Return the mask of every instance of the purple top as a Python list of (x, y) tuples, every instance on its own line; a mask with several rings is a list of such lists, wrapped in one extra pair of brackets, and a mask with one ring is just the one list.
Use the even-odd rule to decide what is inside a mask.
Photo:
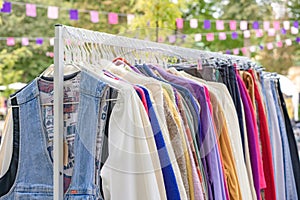
[(251, 109), (249, 100), (248, 100), (246, 88), (240, 76), (237, 75), (237, 80), (241, 96), (242, 101), (244, 108), (247, 131), (248, 141), (249, 148), (250, 154), (251, 165), (254, 183), (255, 191), (256, 191), (257, 199), (260, 199), (260, 194), (259, 173), (258, 162), (257, 160), (258, 158), (256, 149), (255, 138), (254, 123), (252, 119)]
[(207, 173), (205, 173), (208, 186), (209, 199), (227, 199), (226, 191), (224, 181), (224, 175), (222, 170), (222, 166), (220, 158), (216, 136), (213, 123), (212, 118), (207, 101), (204, 87), (189, 79), (176, 76), (167, 72), (163, 69), (153, 66), (147, 66), (150, 68), (159, 72), (162, 77), (167, 80), (173, 83), (186, 87), (195, 97), (199, 103), (201, 108), (200, 113), (201, 124), (201, 128), (199, 133), (200, 143), (198, 146), (200, 147), (200, 151), (201, 159), (203, 163), (204, 169)]

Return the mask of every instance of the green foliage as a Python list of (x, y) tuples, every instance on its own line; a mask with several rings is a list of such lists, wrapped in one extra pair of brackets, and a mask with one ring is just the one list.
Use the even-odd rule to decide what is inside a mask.
[(165, 37), (171, 33), (175, 28), (175, 22), (176, 18), (180, 18), (181, 16), (180, 7), (185, 5), (180, 0), (178, 3), (174, 3), (168, 0), (155, 0), (151, 1), (137, 0), (134, 5), (132, 11), (135, 13), (139, 14), (135, 19), (130, 27), (129, 31), (133, 31), (137, 29), (141, 30), (141, 34), (147, 36), (151, 40), (157, 41), (158, 37)]
[[(15, 82), (22, 81), (21, 79), (25, 73), (26, 69), (18, 68), (16, 67), (19, 62), (24, 59), (32, 57), (32, 52), (25, 47), (21, 47), (11, 51), (6, 50), (8, 49), (3, 49), (0, 53), (0, 85), (8, 86), (11, 83)], [(7, 98), (12, 91), (8, 89), (7, 89), (4, 94)]]

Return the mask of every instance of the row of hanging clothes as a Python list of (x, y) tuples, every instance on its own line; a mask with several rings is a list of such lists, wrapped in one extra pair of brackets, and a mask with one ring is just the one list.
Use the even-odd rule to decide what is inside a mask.
[[(138, 40), (129, 40), (130, 52), (124, 43), (128, 39), (113, 37), (106, 46), (97, 42), (94, 34), (91, 43), (78, 43), (78, 37), (70, 37), (66, 40), (63, 91), (63, 133), (60, 134), (63, 139), (63, 161), (64, 199), (128, 199), (132, 200), (149, 199), (189, 199), (193, 200), (212, 199), (298, 199), (300, 188), (300, 167), (297, 147), (280, 86), (280, 81), (275, 74), (269, 73), (247, 58), (222, 55), (208, 52), (197, 56), (196, 60), (188, 59), (189, 50), (171, 51), (162, 45), (155, 49), (150, 42), (143, 43), (144, 47), (137, 47)], [(7, 116), (0, 149), (0, 199), (53, 199), (53, 139), (54, 135), (53, 88), (53, 65), (21, 90), (10, 96), (10, 108)], [(115, 45), (119, 43), (123, 48)]]

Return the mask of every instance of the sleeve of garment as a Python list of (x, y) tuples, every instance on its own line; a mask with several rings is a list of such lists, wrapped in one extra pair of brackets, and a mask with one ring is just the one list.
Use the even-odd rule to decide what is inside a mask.
[(101, 175), (103, 182), (103, 186), (104, 198), (113, 200), (126, 199), (135, 200), (144, 199), (149, 200), (166, 199), (165, 187), (162, 176), (161, 167), (159, 162), (158, 153), (155, 147), (155, 142), (149, 119), (146, 112), (135, 91), (127, 88), (128, 89), (120, 91), (118, 100), (111, 114), (109, 125), (108, 141), (109, 155), (101, 171)]
[(2, 138), (0, 146), (0, 178), (6, 173), (9, 168), (12, 155), (13, 147), (13, 121), (11, 109), (9, 109), (6, 118), (4, 125), (4, 128), (2, 134)]

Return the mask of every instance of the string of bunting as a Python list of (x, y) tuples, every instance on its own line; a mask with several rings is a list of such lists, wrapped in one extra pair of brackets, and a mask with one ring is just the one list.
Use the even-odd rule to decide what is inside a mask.
[(183, 34), (179, 35), (171, 35), (165, 38), (164, 37), (160, 37), (158, 38), (158, 42), (164, 42), (168, 39), (168, 42), (172, 44), (176, 42), (178, 39), (183, 41), (187, 39), (189, 37), (195, 37), (192, 39), (196, 42), (200, 42), (205, 40), (204, 39), (208, 42), (211, 42), (215, 40), (219, 40), (221, 41), (226, 40), (230, 38), (233, 40), (239, 39), (239, 35), (240, 36), (244, 38), (260, 38), (264, 36), (265, 33), (266, 35), (270, 37), (274, 37), (281, 34), (282, 35), (289, 35), (287, 34), (298, 35), (299, 33), (299, 29), (294, 27), (289, 30), (291, 31), (286, 31), (285, 29), (277, 30), (276, 31), (273, 27), (267, 30), (261, 29), (255, 30), (235, 31), (219, 32), (199, 33), (187, 35)]
[(1, 4), (0, 7), (0, 13), (6, 13), (8, 14), (12, 12), (12, 6), (14, 5), (18, 5), (25, 6), (26, 12), (26, 16), (34, 18), (38, 16), (37, 9), (38, 8), (43, 8), (47, 9), (47, 17), (50, 19), (58, 19), (59, 17), (60, 11), (68, 11), (69, 13), (69, 19), (75, 21), (79, 20), (79, 13), (89, 13), (90, 15), (90, 19), (92, 23), (98, 23), (99, 21), (99, 14), (108, 16), (108, 23), (111, 24), (118, 24), (119, 22), (119, 16), (123, 17), (127, 17), (127, 23), (130, 24), (133, 20), (135, 16), (136, 15), (130, 14), (118, 13), (112, 12), (108, 12), (93, 10), (75, 9), (71, 9), (54, 6), (50, 6), (46, 5), (29, 3), (20, 2), (8, 1), (4, 1), (1, 7)]
[(0, 40), (2, 40), (6, 41), (6, 45), (8, 46), (12, 46), (16, 45), (17, 42), (21, 42), (22, 46), (28, 46), (30, 43), (33, 44), (32, 42), (33, 42), (38, 45), (43, 45), (47, 39), (48, 41), (50, 46), (54, 46), (54, 38), (52, 37), (35, 37), (37, 38), (29, 37), (0, 37)]
[(184, 28), (184, 21), (189, 21), (189, 25), (191, 29), (196, 29), (201, 26), (199, 26), (199, 22), (201, 22), (203, 27), (203, 29), (208, 30), (212, 29), (214, 24), (216, 29), (216, 30), (221, 31), (225, 30), (225, 26), (229, 28), (229, 30), (234, 31), (239, 29), (243, 31), (248, 30), (257, 30), (262, 29), (267, 30), (271, 28), (278, 30), (283, 29), (288, 30), (291, 28), (299, 28), (299, 21), (295, 20), (295, 21), (286, 20), (280, 21), (282, 20), (265, 21), (233, 20), (210, 20), (206, 19), (202, 20), (195, 19), (186, 20), (181, 18), (177, 18), (176, 21), (176, 26), (179, 30)]
[[(186, 24), (189, 24), (190, 28), (195, 29), (200, 28), (200, 22), (205, 30), (209, 30), (215, 25), (216, 30), (220, 31), (227, 30), (235, 31), (239, 29), (242, 31), (249, 30), (259, 30), (261, 29), (268, 30), (272, 28), (276, 30), (280, 30), (282, 29), (287, 30), (295, 28), (298, 29), (299, 27), (299, 21), (282, 20), (262, 21), (240, 20), (211, 20), (207, 19), (201, 20), (194, 18), (190, 19), (176, 18), (176, 25), (177, 29), (183, 29)], [(127, 24), (131, 24), (134, 19), (136, 15), (132, 14), (109, 12), (93, 10), (76, 9), (72, 9), (54, 6), (39, 4), (9, 1), (4, 1), (2, 6), (0, 6), (0, 13), (12, 13), (12, 5), (20, 5), (26, 7), (26, 15), (29, 17), (38, 17), (37, 8), (43, 8), (47, 9), (47, 15), (49, 19), (59, 19), (59, 11), (69, 11), (69, 16), (70, 20), (79, 20), (79, 13), (90, 13), (90, 21), (93, 23), (99, 23), (99, 14), (103, 15), (107, 15), (109, 25), (110, 24), (119, 24), (119, 16), (123, 17), (127, 17)], [(184, 23), (185, 21), (189, 21), (189, 23)]]
[[(220, 52), (222, 52), (222, 53), (238, 55), (241, 53), (245, 55), (249, 50), (251, 53), (259, 51), (260, 50), (266, 49), (271, 50), (274, 48), (281, 48), (285, 44), (287, 47), (293, 45), (293, 43), (298, 44), (300, 44), (300, 37), (296, 37), (295, 39), (288, 39), (277, 41), (270, 42), (266, 43), (262, 43), (258, 45), (252, 45), (250, 46), (237, 48), (229, 49)], [(9, 46), (14, 46), (19, 40), (23, 46), (28, 46), (30, 42), (34, 41), (36, 45), (43, 45), (46, 39), (47, 40), (48, 40), (50, 45), (53, 46), (54, 44), (54, 38), (48, 37), (39, 37), (35, 38), (29, 37), (0, 37), (0, 40), (6, 40), (6, 44)], [(46, 56), (52, 57), (54, 56), (53, 52), (48, 52), (47, 51)]]
[(249, 52), (248, 51), (252, 53), (263, 50), (265, 49), (270, 50), (277, 48), (281, 48), (285, 45), (287, 47), (291, 46), (294, 44), (300, 44), (300, 37), (295, 37), (297, 38), (291, 39), (291, 38), (283, 40), (270, 42), (266, 43), (262, 43), (257, 45), (253, 45), (239, 48), (229, 49), (220, 52), (227, 54), (239, 55), (241, 52), (244, 56), (245, 55)]
[[(222, 53), (234, 55), (239, 55), (241, 54), (246, 55), (249, 50), (252, 53), (263, 50), (265, 49), (270, 50), (277, 48), (281, 48), (285, 45), (287, 47), (297, 44), (300, 44), (300, 37), (295, 38), (297, 39), (287, 39), (280, 41), (269, 42), (265, 44), (253, 45), (250, 46), (237, 48), (224, 50), (219, 52)], [(46, 56), (53, 58), (54, 57), (54, 53), (52, 52), (46, 52)]]
[[(205, 38), (207, 42), (211, 42), (215, 40), (215, 36), (221, 41), (229, 39), (228, 35), (230, 35), (232, 40), (234, 40), (238, 39), (239, 35), (244, 36), (242, 37), (247, 38), (254, 37), (259, 38), (263, 37), (266, 32), (270, 37), (278, 36), (279, 38), (279, 34), (283, 35), (284, 36), (288, 34), (288, 32), (281, 30), (282, 31), (277, 31), (274, 29), (270, 29), (267, 31), (260, 29), (258, 30), (252, 30), (228, 32), (218, 32), (204, 33), (200, 33), (188, 35), (183, 34), (179, 35), (172, 35), (165, 37), (159, 37), (158, 42), (162, 43), (167, 41), (172, 44), (174, 44), (178, 39), (182, 41), (184, 41), (189, 37), (193, 37), (193, 38), (195, 42), (199, 42), (203, 41), (203, 38)], [(52, 47), (54, 44), (54, 38), (48, 37), (39, 37), (35, 38), (29, 37), (0, 37), (0, 40), (6, 40), (7, 47), (8, 46), (13, 46), (15, 45), (17, 41), (21, 41), (21, 45), (25, 46), (29, 45), (30, 41), (34, 41), (37, 45), (43, 45), (45, 40), (49, 40), (49, 43)], [(299, 34), (299, 29), (294, 28), (296, 29), (291, 29), (290, 34), (295, 35)]]

